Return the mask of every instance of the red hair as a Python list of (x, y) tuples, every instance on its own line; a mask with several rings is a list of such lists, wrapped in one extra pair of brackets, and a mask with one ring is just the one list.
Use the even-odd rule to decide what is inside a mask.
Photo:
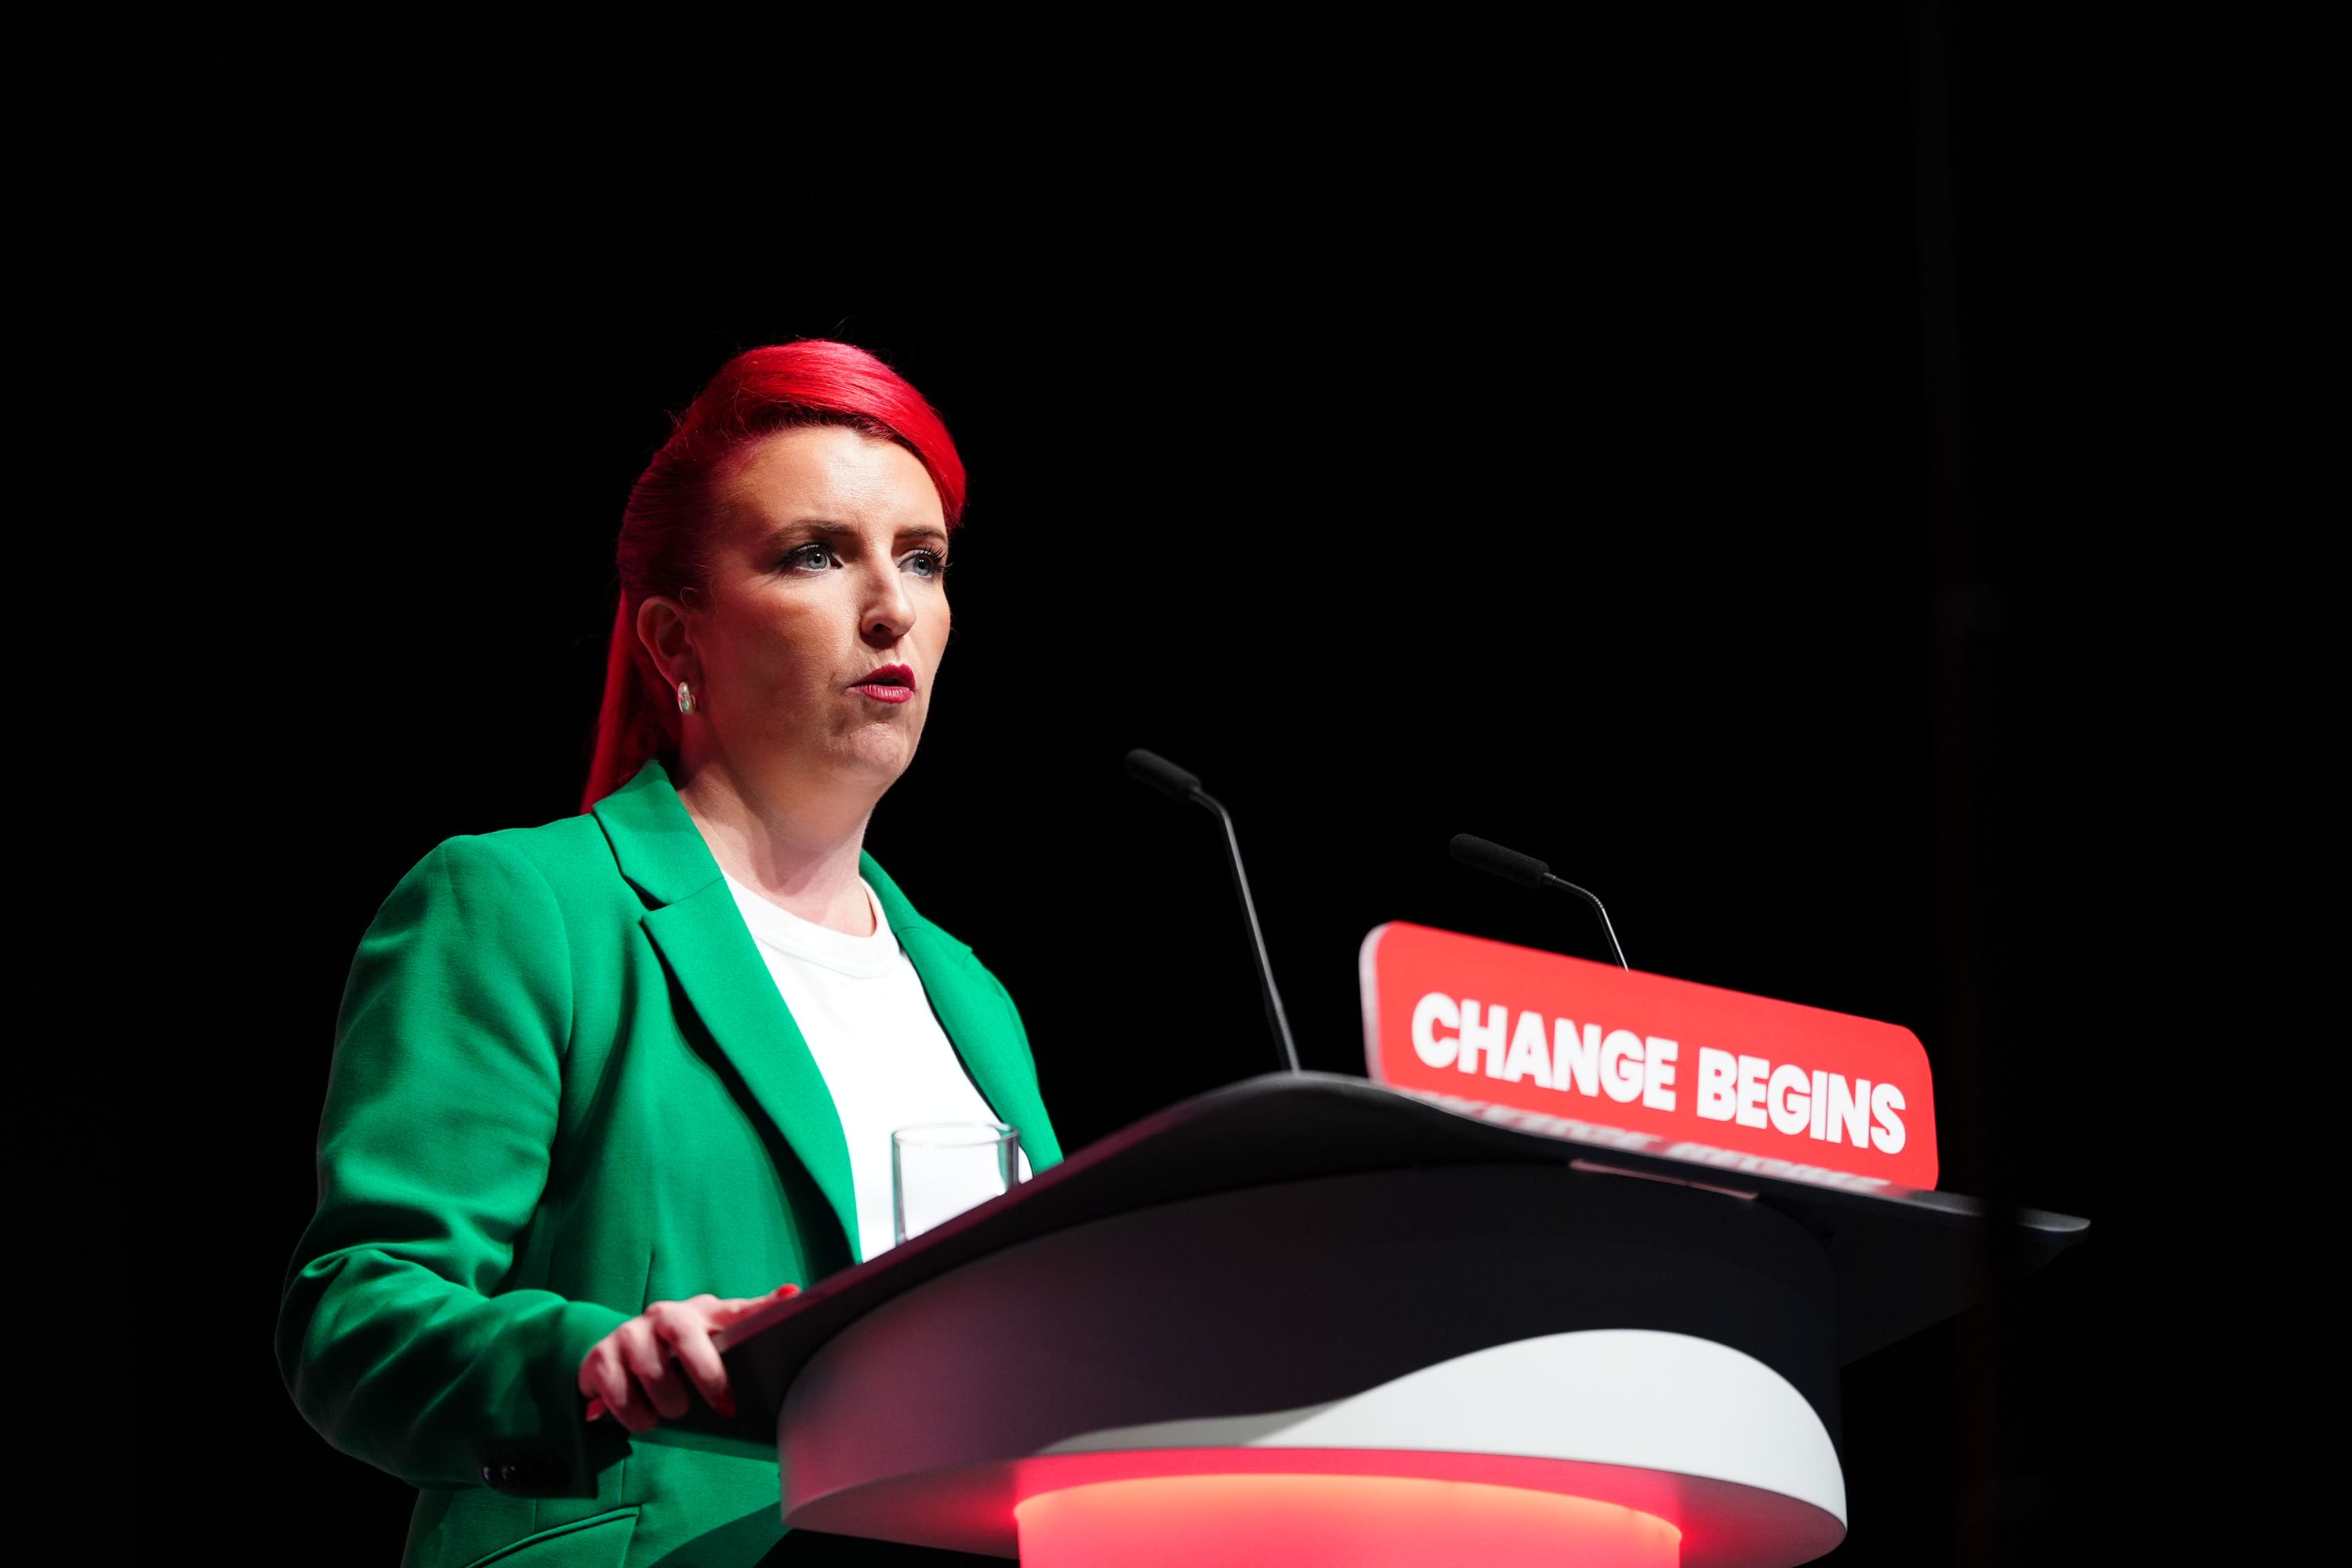
[(676, 761), (680, 731), (674, 696), (635, 632), (639, 605), (649, 595), (678, 595), (700, 582), (702, 543), (710, 519), (712, 485), (750, 446), (781, 430), (814, 426), (843, 426), (907, 448), (923, 464), (940, 494), (948, 528), (959, 524), (966, 492), (965, 471), (944, 422), (917, 390), (875, 355), (852, 345), (824, 339), (747, 350), (727, 363), (675, 422), (673, 432), (635, 483), (624, 513), (617, 547), (620, 594), (583, 810), (628, 781), (649, 757)]

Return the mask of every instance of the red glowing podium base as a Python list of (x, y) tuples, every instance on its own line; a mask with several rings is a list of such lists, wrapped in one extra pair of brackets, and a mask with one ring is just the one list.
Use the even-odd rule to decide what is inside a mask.
[[(1779, 1568), (1828, 1552), (1847, 1531), (1837, 1394), (1840, 1365), (1965, 1306), (1984, 1219), (1969, 1201), (1934, 1192), (1886, 1196), (1711, 1170), (1517, 1131), (1357, 1079), (1303, 1074), (1256, 1079), (1185, 1102), (1097, 1143), (1017, 1190), (729, 1330), (720, 1342), (745, 1414), (682, 1439), (775, 1445), (789, 1526), (1054, 1563), (1150, 1562), (1314, 1564), (1580, 1563)], [(2007, 1250), (2030, 1268), (2079, 1237), (2083, 1221), (2024, 1211)]]
[(1264, 1564), (1268, 1568), (1426, 1568), (1430, 1564), (1465, 1561), (1487, 1568), (1675, 1568), (1681, 1531), (1663, 1520), (1619, 1505), (1478, 1482), (1324, 1474), (1163, 1476), (1094, 1483), (1041, 1494), (1016, 1506), (1020, 1560), (1030, 1568), (1097, 1568), (1107, 1563)]

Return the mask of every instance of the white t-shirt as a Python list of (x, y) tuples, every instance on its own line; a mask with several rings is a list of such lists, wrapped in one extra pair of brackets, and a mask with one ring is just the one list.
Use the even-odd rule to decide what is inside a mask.
[[(895, 1243), (890, 1138), (896, 1129), (927, 1123), (992, 1121), (996, 1118), (967, 1074), (930, 1006), (919, 977), (890, 930), (870, 887), (861, 881), (876, 926), (870, 937), (845, 934), (798, 918), (731, 877), (726, 879), (739, 909), (831, 1092), (849, 1152), (861, 1262), (890, 1247)], [(1029, 1166), (1023, 1152), (1019, 1173), (1025, 1181)]]

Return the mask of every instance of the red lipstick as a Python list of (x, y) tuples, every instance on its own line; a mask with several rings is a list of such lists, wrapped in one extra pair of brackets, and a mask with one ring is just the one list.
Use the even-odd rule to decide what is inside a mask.
[(910, 668), (903, 664), (888, 664), (877, 668), (848, 689), (874, 700), (893, 704), (903, 703), (912, 700), (916, 688), (914, 674)]

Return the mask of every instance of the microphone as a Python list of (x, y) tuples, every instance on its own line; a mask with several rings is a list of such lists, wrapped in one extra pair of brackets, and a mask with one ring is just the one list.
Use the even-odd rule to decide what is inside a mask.
[(1457, 834), (1451, 842), (1452, 858), (1465, 865), (1528, 887), (1559, 889), (1576, 894), (1590, 903), (1600, 919), (1620, 967), (1630, 969), (1604, 906), (1591, 891), (1552, 874), (1544, 862), (1472, 835)]
[(1197, 777), (1150, 751), (1136, 749), (1126, 754), (1125, 766), (1130, 776), (1177, 801), (1198, 805), (1216, 816), (1223, 826), (1232, 874), (1251, 942), (1267, 1019), (1288, 1071), (1301, 1071), (1290, 1029), (1277, 990), (1246, 878), (1233, 821), (1225, 807), (1203, 791)]

